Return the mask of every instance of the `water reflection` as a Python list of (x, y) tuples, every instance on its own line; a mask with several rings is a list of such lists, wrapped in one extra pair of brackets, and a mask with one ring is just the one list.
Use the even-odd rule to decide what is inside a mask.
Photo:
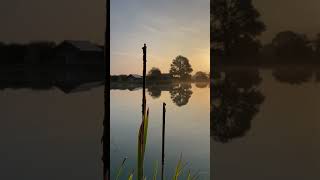
[(172, 101), (178, 106), (182, 106), (186, 105), (189, 101), (190, 98), (192, 94), (193, 93), (191, 89), (192, 87), (190, 83), (180, 83), (173, 87), (173, 88), (170, 92)]
[(294, 85), (299, 85), (303, 83), (307, 82), (311, 79), (313, 72), (312, 70), (304, 68), (294, 68), (290, 67), (292, 68), (276, 68), (273, 72), (272, 74), (274, 78), (278, 81), (282, 83), (286, 83)]
[[(147, 91), (150, 96), (154, 99), (160, 98), (161, 96), (162, 91), (168, 91), (170, 94), (171, 99), (174, 103), (176, 105), (179, 107), (186, 105), (191, 97), (193, 93), (192, 88), (192, 83), (189, 83), (186, 82), (182, 83), (176, 83), (156, 84), (147, 84)], [(111, 90), (128, 90), (132, 91), (141, 89), (141, 85), (136, 83), (111, 83)], [(202, 82), (200, 83), (195, 83), (196, 88), (208, 88), (209, 86), (209, 82)]]
[(148, 92), (150, 96), (154, 99), (156, 99), (160, 97), (161, 97), (161, 91), (162, 91), (159, 87), (155, 86), (151, 86), (153, 87), (148, 88)]
[(205, 88), (209, 87), (209, 82), (196, 82), (195, 85), (197, 88)]
[(259, 107), (263, 102), (265, 97), (264, 96), (259, 89), (259, 85), (262, 81), (259, 72), (256, 68), (255, 70), (237, 70), (216, 72), (213, 77), (213, 81), (211, 89), (211, 136), (213, 136), (216, 141), (225, 143), (237, 137), (242, 137), (250, 128), (252, 119), (259, 111)]
[(105, 72), (101, 68), (97, 67), (93, 67), (61, 68), (50, 68), (46, 67), (36, 68), (20, 67), (22, 68), (15, 68), (7, 70), (1, 69), (0, 72), (0, 90), (3, 90), (7, 88), (16, 89), (20, 89), (24, 88), (36, 90), (48, 90), (53, 88), (57, 88), (66, 94), (84, 91), (87, 91), (95, 87), (103, 86)]

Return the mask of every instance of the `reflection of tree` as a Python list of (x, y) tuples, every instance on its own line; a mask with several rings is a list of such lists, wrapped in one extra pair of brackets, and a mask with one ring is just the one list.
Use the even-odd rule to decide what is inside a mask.
[(196, 82), (195, 85), (197, 88), (204, 88), (208, 87), (209, 83), (210, 82)]
[(162, 90), (158, 87), (155, 86), (148, 88), (149, 95), (153, 98), (155, 99), (160, 97), (161, 96), (161, 92)]
[(320, 82), (320, 71), (318, 70), (316, 70), (315, 73), (315, 78), (316, 82)]
[(182, 106), (187, 104), (193, 92), (192, 93), (191, 87), (192, 89), (191, 84), (183, 83), (182, 83), (172, 88), (172, 90), (170, 92), (172, 101), (178, 106)]
[(286, 69), (279, 69), (281, 68), (274, 70), (272, 74), (273, 74), (274, 78), (280, 82), (284, 83), (295, 84), (299, 85), (310, 80), (312, 76), (312, 72), (313, 71), (300, 68), (302, 69), (292, 69), (294, 68)]
[(250, 129), (251, 125), (251, 121), (255, 115), (259, 112), (259, 106), (264, 102), (264, 97), (259, 90), (258, 87), (261, 81), (258, 70), (240, 71), (226, 72), (222, 74), (217, 73), (216, 76), (213, 76), (214, 80), (212, 84), (211, 93), (211, 136), (213, 136), (216, 141), (223, 142), (227, 142), (234, 138), (243, 136)]

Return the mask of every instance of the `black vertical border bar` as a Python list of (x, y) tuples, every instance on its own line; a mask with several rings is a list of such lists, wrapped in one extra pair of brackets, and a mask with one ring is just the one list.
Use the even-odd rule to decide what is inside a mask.
[(110, 28), (110, 0), (106, 0), (105, 15), (106, 13), (105, 22), (105, 40), (104, 49), (105, 71), (105, 77), (104, 98), (104, 110), (103, 131), (102, 144), (103, 142), (103, 153), (102, 157), (103, 165), (103, 176), (104, 180), (109, 180), (110, 178), (110, 112), (110, 80)]

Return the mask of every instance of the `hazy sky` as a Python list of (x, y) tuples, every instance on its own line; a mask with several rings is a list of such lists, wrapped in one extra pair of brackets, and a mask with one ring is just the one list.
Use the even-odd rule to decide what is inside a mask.
[(267, 32), (263, 33), (261, 38), (265, 42), (271, 41), (275, 34), (281, 31), (288, 30), (292, 30), (297, 32), (306, 34), (312, 38), (316, 33), (320, 33), (320, 20), (319, 22), (320, 14), (320, 0), (253, 0), (254, 4), (260, 12), (262, 16), (262, 19), (265, 23), (267, 27)]
[(89, 40), (103, 44), (105, 27), (105, 0), (0, 0), (0, 41), (9, 42), (27, 42), (37, 40), (53, 40), (59, 42), (66, 39), (80, 39)]
[[(129, 67), (131, 73), (140, 73), (138, 65), (141, 61), (141, 47), (145, 41), (149, 48), (148, 67), (157, 66), (167, 73), (171, 59), (180, 54), (187, 56), (190, 60), (195, 70), (208, 70), (209, 66), (205, 63), (208, 56), (208, 41), (204, 39), (209, 31), (209, 0), (111, 0), (112, 38), (112, 73), (120, 73), (123, 66)], [(0, 41), (9, 42), (27, 42), (37, 40), (52, 40), (58, 42), (68, 39), (88, 40), (102, 44), (104, 40), (105, 6), (105, 0), (0, 0)], [(252, 0), (262, 15), (262, 18), (267, 26), (267, 31), (260, 37), (266, 42), (271, 40), (275, 33), (285, 30), (292, 30), (312, 36), (320, 31), (319, 10), (320, 0)]]
[(210, 2), (209, 0), (115, 0), (111, 0), (111, 67), (111, 74), (130, 73), (142, 74), (142, 47), (145, 42), (148, 48), (147, 61), (147, 71), (153, 67), (158, 67), (164, 72), (168, 72), (172, 61), (176, 56), (181, 55), (187, 57), (195, 71), (202, 71), (209, 72), (210, 46), (210, 32), (209, 28)]

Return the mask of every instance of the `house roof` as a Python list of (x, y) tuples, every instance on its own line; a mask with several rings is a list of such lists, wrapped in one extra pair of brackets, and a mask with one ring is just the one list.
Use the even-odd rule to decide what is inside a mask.
[(140, 75), (135, 74), (131, 74), (127, 77), (141, 78), (143, 77)]
[(70, 44), (78, 49), (82, 51), (96, 51), (101, 52), (104, 50), (102, 49), (98, 46), (88, 41), (79, 41), (71, 40), (67, 40), (62, 43), (66, 43)]

